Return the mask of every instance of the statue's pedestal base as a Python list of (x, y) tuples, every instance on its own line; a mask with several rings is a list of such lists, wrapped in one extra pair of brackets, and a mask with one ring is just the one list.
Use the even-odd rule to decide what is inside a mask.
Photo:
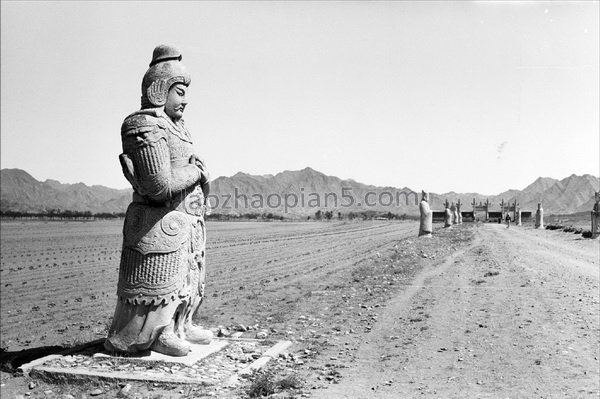
[(101, 343), (96, 342), (90, 347), (62, 355), (51, 355), (20, 366), (23, 373), (32, 377), (54, 381), (58, 380), (76, 382), (95, 380), (118, 380), (185, 384), (214, 385), (223, 384), (228, 385), (235, 384), (239, 377), (251, 374), (253, 370), (260, 369), (270, 360), (275, 358), (293, 344), (289, 341), (274, 341), (251, 339), (220, 339), (215, 339), (208, 345), (192, 345), (192, 352), (184, 357), (173, 357), (150, 351), (133, 357), (114, 356), (105, 352)]
[[(158, 352), (150, 351), (146, 354), (135, 358), (145, 361), (161, 361), (169, 363), (175, 363), (184, 364), (190, 366), (212, 354), (221, 350), (229, 344), (230, 341), (213, 339), (211, 343), (207, 345), (203, 345), (191, 344), (192, 351), (187, 356), (179, 357), (170, 356), (159, 353)], [(105, 356), (110, 357), (110, 354)]]

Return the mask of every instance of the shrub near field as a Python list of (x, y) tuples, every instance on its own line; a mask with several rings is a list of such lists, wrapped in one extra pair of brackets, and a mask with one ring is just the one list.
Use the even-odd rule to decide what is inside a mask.
[[(114, 310), (121, 244), (122, 220), (96, 222), (52, 222), (2, 223), (0, 242), (2, 249), (0, 257), (1, 345), (4, 350), (13, 351), (53, 345), (73, 345), (104, 337)], [(320, 291), (332, 288), (338, 278), (349, 278), (352, 267), (358, 261), (372, 255), (380, 248), (391, 245), (403, 235), (414, 233), (415, 224), (395, 222), (321, 223), (265, 223), (247, 222), (231, 223), (209, 222), (207, 252), (207, 297), (203, 306), (201, 322), (208, 327), (233, 323), (263, 324), (275, 318), (282, 322), (287, 308), (306, 295), (318, 295)]]

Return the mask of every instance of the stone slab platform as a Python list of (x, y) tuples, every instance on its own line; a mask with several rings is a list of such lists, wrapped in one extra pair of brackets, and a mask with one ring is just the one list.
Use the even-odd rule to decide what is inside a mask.
[[(187, 356), (179, 357), (169, 356), (153, 351), (149, 351), (139, 356), (132, 356), (131, 359), (137, 359), (152, 362), (160, 361), (168, 363), (179, 364), (183, 364), (188, 366), (192, 366), (199, 361), (214, 353), (219, 351), (229, 344), (229, 342), (225, 340), (212, 340), (210, 344), (204, 345), (191, 344), (191, 351)], [(93, 355), (93, 357), (110, 359), (116, 357), (106, 352), (100, 352)]]
[(276, 342), (250, 339), (216, 339), (209, 345), (194, 345), (191, 354), (185, 357), (171, 357), (152, 352), (136, 357), (122, 357), (109, 355), (97, 346), (90, 349), (63, 355), (51, 355), (23, 365), (21, 369), (26, 375), (52, 381), (64, 381), (115, 380), (204, 385), (214, 385), (218, 384), (235, 385), (239, 379), (262, 367), (293, 344), (289, 341)]

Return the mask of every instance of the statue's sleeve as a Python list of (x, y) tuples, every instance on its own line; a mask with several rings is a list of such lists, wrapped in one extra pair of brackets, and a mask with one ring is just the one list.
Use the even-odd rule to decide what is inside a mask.
[(132, 176), (127, 176), (127, 167), (123, 166), (124, 172), (134, 188), (141, 195), (146, 196), (154, 201), (160, 202), (170, 200), (173, 195), (197, 183), (201, 177), (201, 169), (191, 163), (181, 167), (172, 167), (170, 159), (170, 152), (166, 130), (158, 124), (148, 123), (138, 123), (131, 127), (124, 124), (122, 131), (123, 153), (121, 157), (121, 164), (130, 163), (129, 172)]

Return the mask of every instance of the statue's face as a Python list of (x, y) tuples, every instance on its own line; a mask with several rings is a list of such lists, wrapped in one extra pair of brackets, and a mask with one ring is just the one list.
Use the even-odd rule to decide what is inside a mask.
[(184, 110), (187, 104), (186, 96), (187, 88), (183, 83), (176, 83), (170, 88), (164, 108), (165, 113), (174, 121), (177, 121), (182, 118)]

